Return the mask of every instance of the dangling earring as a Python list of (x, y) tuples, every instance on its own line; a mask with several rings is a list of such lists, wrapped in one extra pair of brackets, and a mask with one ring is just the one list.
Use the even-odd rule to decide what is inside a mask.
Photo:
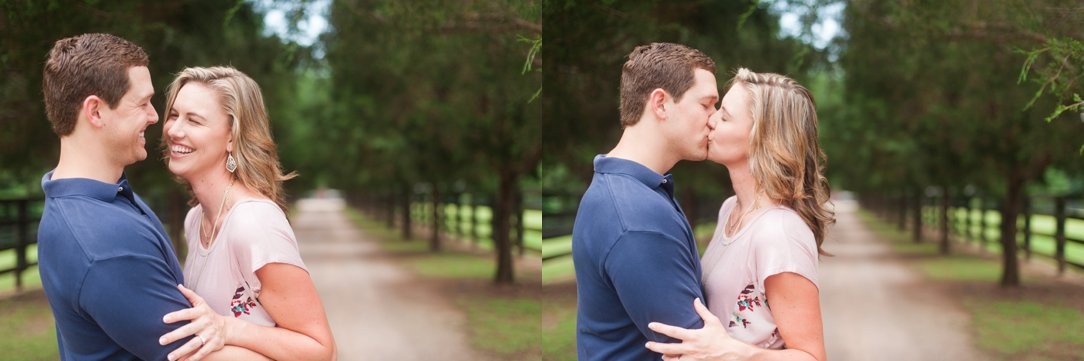
[(237, 167), (237, 163), (233, 156), (232, 157), (232, 153), (228, 153), (228, 156), (226, 162), (226, 168), (228, 172), (233, 173), (236, 171)]

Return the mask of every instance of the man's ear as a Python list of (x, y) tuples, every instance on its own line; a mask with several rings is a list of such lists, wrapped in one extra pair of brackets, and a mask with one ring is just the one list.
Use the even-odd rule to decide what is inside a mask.
[(670, 95), (664, 90), (660, 88), (656, 88), (650, 93), (646, 104), (649, 111), (659, 119), (663, 120), (667, 119), (667, 103), (669, 103)]
[(96, 128), (100, 128), (106, 126), (106, 120), (103, 118), (101, 113), (103, 109), (108, 107), (107, 103), (101, 98), (95, 95), (93, 95), (86, 97), (81, 105), (79, 114), (89, 122), (89, 124)]

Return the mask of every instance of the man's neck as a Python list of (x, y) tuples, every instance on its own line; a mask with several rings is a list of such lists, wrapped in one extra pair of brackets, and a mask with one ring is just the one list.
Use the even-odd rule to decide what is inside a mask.
[(634, 126), (625, 129), (619, 142), (606, 156), (630, 160), (638, 163), (660, 174), (666, 174), (681, 158), (674, 155), (671, 147), (666, 146), (665, 140), (652, 130)]
[(123, 166), (114, 165), (107, 157), (107, 152), (101, 149), (84, 144), (73, 138), (67, 137), (61, 139), (61, 149), (58, 164), (53, 173), (52, 179), (77, 178), (86, 178), (108, 183), (117, 183), (123, 172)]

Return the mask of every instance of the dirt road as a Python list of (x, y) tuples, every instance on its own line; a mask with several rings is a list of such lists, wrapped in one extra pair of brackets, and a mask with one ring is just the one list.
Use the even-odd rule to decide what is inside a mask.
[(821, 257), (819, 275), (827, 352), (830, 360), (984, 360), (989, 359), (974, 349), (969, 331), (969, 316), (945, 295), (924, 285), (919, 274), (904, 265), (884, 242), (877, 239), (855, 216), (856, 204), (850, 200), (841, 200), (837, 204), (837, 223), (830, 232), (824, 248), (836, 257)]
[(470, 348), (468, 339), (464, 332), (465, 317), (453, 305), (433, 290), (422, 286), (410, 273), (381, 253), (376, 242), (357, 230), (344, 214), (342, 200), (337, 198), (305, 199), (298, 202), (298, 212), (291, 221), (300, 243), (301, 254), (315, 282), (327, 311), (339, 351), (339, 360), (487, 360)]

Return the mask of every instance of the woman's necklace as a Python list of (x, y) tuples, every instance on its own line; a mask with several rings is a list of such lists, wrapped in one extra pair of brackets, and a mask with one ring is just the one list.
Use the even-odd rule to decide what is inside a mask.
[[(199, 235), (202, 237), (207, 237), (206, 242), (201, 241), (205, 248), (209, 248), (214, 239), (217, 234), (218, 228), (218, 220), (221, 216), (233, 185), (235, 181), (231, 179), (231, 181), (224, 193), (222, 202), (221, 201), (218, 213), (212, 223), (212, 231), (210, 236), (206, 236), (203, 232), (204, 229), (202, 220), (200, 223)], [(195, 272), (195, 279), (188, 285), (190, 285), (189, 289), (196, 290), (202, 278), (204, 269), (206, 265), (207, 260), (203, 260), (203, 262), (199, 262), (200, 266), (198, 271)], [(184, 275), (190, 277), (193, 275)]]
[(204, 228), (203, 226), (203, 222), (201, 222), (200, 229), (200, 235), (207, 238), (202, 242), (205, 247), (209, 248), (210, 244), (213, 242), (218, 230), (219, 222), (218, 222), (224, 210), (224, 207), (229, 197), (230, 191), (235, 181), (231, 180), (224, 193), (218, 212), (216, 216), (212, 221), (212, 228), (211, 232), (209, 236), (203, 233)]
[[(739, 199), (737, 206), (742, 208), (745, 212), (738, 217), (736, 222), (733, 222), (733, 216), (729, 217), (725, 228), (725, 232), (728, 237), (733, 237), (744, 221), (746, 217), (758, 208), (759, 198), (756, 198), (753, 205), (749, 210), (744, 210)], [(731, 241), (723, 245), (728, 245), (735, 240), (731, 240)]]

